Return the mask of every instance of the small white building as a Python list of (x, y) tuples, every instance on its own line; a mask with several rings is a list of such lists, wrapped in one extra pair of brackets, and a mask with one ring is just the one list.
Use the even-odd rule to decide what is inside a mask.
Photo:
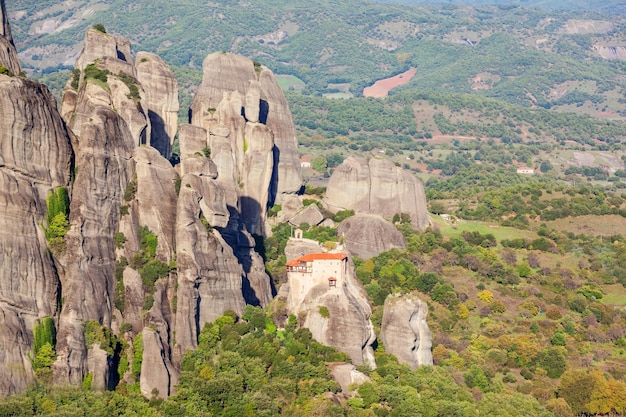
[(516, 174), (521, 174), (530, 175), (534, 174), (534, 169), (529, 167), (519, 167), (516, 172), (518, 173)]
[(348, 261), (347, 255), (343, 253), (312, 253), (288, 262), (286, 266), (288, 274), (289, 290), (289, 302), (290, 307), (297, 307), (304, 299), (309, 291), (314, 287), (320, 285), (332, 290), (342, 285), (345, 281), (347, 273)]
[(311, 164), (310, 157), (307, 155), (301, 157), (300, 162), (301, 168), (311, 168), (312, 165)]

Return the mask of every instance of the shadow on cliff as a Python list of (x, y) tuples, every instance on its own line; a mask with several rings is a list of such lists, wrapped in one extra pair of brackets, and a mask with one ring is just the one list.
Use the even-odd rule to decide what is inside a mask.
[[(259, 117), (258, 115), (259, 122), (266, 125), (267, 123), (268, 116), (269, 112), (269, 103), (265, 100), (261, 99), (259, 103)], [(245, 107), (241, 107), (241, 116), (242, 116), (247, 120), (245, 121), (249, 121), (249, 120), (246, 116)]]
[(258, 201), (249, 197), (240, 197), (241, 214), (235, 207), (228, 206), (231, 220), (226, 228), (219, 229), (224, 239), (233, 250), (235, 256), (242, 267), (244, 272), (242, 279), (242, 291), (246, 303), (256, 306), (261, 304), (251, 283), (248, 275), (253, 274), (265, 273), (269, 276), (272, 297), (276, 296), (276, 290), (272, 279), (264, 268), (259, 269), (258, 263), (255, 267), (251, 252), (253, 251), (260, 255), (264, 264), (265, 258), (264, 248), (264, 245), (258, 246), (259, 238), (262, 242), (264, 238), (256, 233), (262, 225), (259, 224), (261, 206)]
[(151, 125), (150, 145), (159, 151), (159, 152), (164, 158), (169, 159), (170, 157), (170, 140), (165, 128), (165, 122), (160, 115), (149, 109), (148, 115)]
[(272, 174), (269, 188), (268, 199), (268, 204), (266, 209), (272, 208), (275, 204), (278, 191), (278, 182), (279, 180), (278, 167), (280, 160), (280, 149), (274, 145), (272, 149), (273, 155), (273, 161)]

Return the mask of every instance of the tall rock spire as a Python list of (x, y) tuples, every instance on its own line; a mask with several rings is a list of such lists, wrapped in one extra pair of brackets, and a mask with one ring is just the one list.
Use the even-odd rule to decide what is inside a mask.
[[(21, 68), (13, 40), (7, 14), (4, 0), (0, 0), (0, 18), (2, 22), (0, 26), (0, 66), (4, 67), (9, 70), (12, 75), (17, 75), (21, 72)], [(0, 69), (0, 75), (2, 72)]]

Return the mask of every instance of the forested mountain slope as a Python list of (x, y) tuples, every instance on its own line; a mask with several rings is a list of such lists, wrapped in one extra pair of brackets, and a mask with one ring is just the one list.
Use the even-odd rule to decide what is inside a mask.
[(179, 1), (165, 3), (81, 0), (62, 6), (52, 1), (33, 3), (20, 0), (9, 3), (9, 12), (23, 63), (28, 68), (50, 72), (71, 66), (80, 49), (84, 29), (100, 21), (114, 32), (130, 38), (139, 49), (158, 53), (171, 65), (180, 67), (178, 74), (200, 69), (202, 58), (210, 51), (232, 51), (251, 57), (279, 74), (291, 74), (302, 81), (305, 93), (349, 92), (358, 97), (365, 86), (411, 67), (418, 69), (416, 75), (405, 87), (479, 94), (529, 106), (533, 105), (548, 106), (558, 99), (562, 105), (584, 103), (587, 99), (604, 106), (624, 108), (617, 100), (625, 74), (624, 64), (617, 59), (624, 45), (624, 16), (586, 11), (548, 11), (523, 7), (489, 6), (485, 7), (405, 5), (360, 0), (348, 3), (322, 1), (313, 3), (284, 1), (247, 3)]

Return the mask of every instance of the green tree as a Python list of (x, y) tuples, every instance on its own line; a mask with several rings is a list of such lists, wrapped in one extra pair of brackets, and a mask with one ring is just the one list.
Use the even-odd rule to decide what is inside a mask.
[(314, 170), (321, 173), (326, 171), (327, 166), (327, 162), (326, 158), (322, 156), (318, 156), (312, 160), (311, 165)]

